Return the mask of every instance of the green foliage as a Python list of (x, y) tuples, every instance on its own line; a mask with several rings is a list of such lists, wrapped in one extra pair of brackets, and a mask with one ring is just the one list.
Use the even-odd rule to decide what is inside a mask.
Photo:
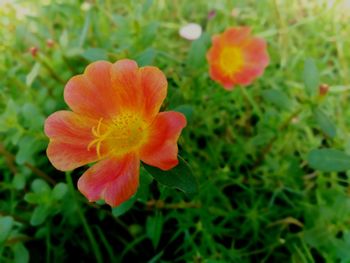
[(310, 166), (315, 169), (326, 172), (339, 172), (343, 171), (350, 170), (350, 156), (343, 152), (338, 150), (332, 149), (317, 149), (311, 151), (308, 156), (308, 161)]
[(273, 104), (283, 110), (291, 110), (292, 106), (292, 103), (288, 96), (282, 91), (280, 90), (271, 89), (267, 90), (264, 90), (262, 93), (263, 98), (268, 102), (269, 102)]
[(134, 196), (127, 201), (123, 203), (119, 206), (114, 208), (112, 208), (112, 212), (113, 216), (118, 217), (126, 213), (127, 211), (131, 209), (134, 204), (136, 200), (136, 196)]
[(12, 249), (13, 250), (14, 258), (14, 263), (25, 263), (29, 262), (29, 253), (25, 246), (21, 243), (18, 243), (14, 245)]
[(177, 107), (173, 110), (180, 112), (185, 115), (185, 116), (187, 120), (187, 121), (191, 121), (190, 120), (193, 114), (194, 108), (190, 105), (181, 105)]
[(327, 135), (332, 138), (336, 136), (336, 128), (333, 122), (332, 121), (321, 109), (317, 108), (316, 108), (313, 113), (316, 121), (319, 125), (322, 131)]
[(319, 74), (314, 60), (310, 58), (309, 58), (305, 60), (303, 76), (304, 82), (305, 87), (307, 92), (309, 96), (314, 96), (317, 94), (319, 83)]
[(144, 164), (143, 165), (148, 172), (152, 176), (159, 182), (169, 187), (175, 188), (189, 194), (193, 194), (197, 192), (197, 183), (196, 179), (193, 174), (189, 165), (182, 157), (178, 156), (179, 164), (174, 168), (169, 171), (163, 171), (155, 167)]
[(81, 55), (81, 56), (90, 62), (96, 61), (99, 60), (107, 60), (108, 56), (107, 57), (107, 53), (104, 49), (100, 48), (87, 48)]
[(7, 238), (8, 237), (13, 225), (13, 218), (9, 216), (5, 216), (0, 218), (0, 228), (1, 232), (0, 237), (0, 243), (3, 243)]
[[(31, 1), (0, 2), (0, 205), (0, 262), (70, 262), (76, 255), (84, 262), (298, 262), (350, 262), (349, 190), (350, 176), (350, 112), (348, 105), (350, 79), (349, 68), (350, 55), (348, 35), (350, 31), (349, 14), (343, 1), (227, 1), (171, 1), (153, 0), (131, 1)], [(140, 66), (153, 65), (164, 71), (168, 81), (168, 96), (161, 109), (182, 112), (188, 120), (179, 142), (180, 165), (168, 172), (146, 165), (141, 165), (139, 188), (133, 197), (113, 210), (102, 202), (90, 203), (77, 190), (77, 181), (87, 167), (65, 174), (53, 168), (46, 156), (47, 140), (43, 130), (45, 120), (51, 113), (68, 108), (63, 99), (64, 86), (71, 77), (81, 73), (91, 61), (103, 59), (113, 62), (122, 58), (135, 59)], [(251, 26), (253, 34), (266, 38), (271, 63), (262, 76), (246, 88), (238, 87), (229, 93), (209, 78), (206, 54), (213, 36), (236, 24)], [(189, 22), (200, 23), (204, 32), (198, 40), (188, 41), (179, 36), (179, 28)], [(326, 95), (320, 92), (320, 83), (330, 87)], [(208, 20), (208, 15), (213, 9), (216, 15)], [(35, 55), (32, 47), (38, 48)]]
[(204, 67), (206, 63), (206, 53), (210, 42), (210, 38), (208, 34), (204, 33), (199, 39), (193, 41), (188, 52), (187, 62), (186, 63), (189, 69), (189, 70), (193, 70)]
[(163, 223), (164, 223), (162, 214), (158, 213), (153, 217), (149, 217), (147, 218), (146, 227), (146, 231), (147, 235), (151, 240), (154, 248), (156, 249), (158, 246), (162, 232), (163, 227)]
[(56, 184), (52, 190), (46, 182), (41, 179), (35, 179), (31, 186), (32, 191), (24, 195), (24, 200), (30, 204), (34, 204), (36, 206), (31, 216), (30, 221), (31, 225), (36, 226), (40, 225), (46, 220), (48, 216), (53, 215), (60, 211), (59, 209), (59, 203), (66, 197), (67, 193), (67, 187), (65, 183), (60, 183)]

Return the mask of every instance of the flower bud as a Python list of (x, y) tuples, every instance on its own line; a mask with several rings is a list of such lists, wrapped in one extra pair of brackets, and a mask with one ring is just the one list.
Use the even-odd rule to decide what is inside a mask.
[(29, 51), (33, 57), (36, 57), (39, 50), (38, 47), (34, 46), (30, 48)]
[(52, 39), (47, 39), (46, 43), (47, 45), (47, 47), (52, 48), (55, 44), (54, 40)]
[(319, 87), (319, 94), (320, 96), (324, 96), (328, 93), (329, 89), (329, 85), (325, 84), (321, 84)]

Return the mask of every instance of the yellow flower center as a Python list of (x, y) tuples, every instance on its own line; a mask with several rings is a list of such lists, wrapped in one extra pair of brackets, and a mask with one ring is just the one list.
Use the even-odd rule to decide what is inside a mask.
[(121, 156), (128, 153), (133, 151), (137, 151), (145, 142), (148, 136), (148, 125), (144, 119), (139, 114), (131, 112), (125, 112), (112, 119), (112, 120), (106, 123), (103, 123), (103, 118), (100, 119), (98, 125), (92, 128), (92, 133), (95, 138), (88, 146), (88, 151), (93, 147), (95, 147), (98, 157), (101, 158), (101, 148), (106, 149), (108, 155)]
[(225, 72), (226, 74), (231, 75), (235, 73), (240, 70), (244, 63), (243, 55), (241, 49), (236, 47), (224, 47), (220, 55), (220, 64), (222, 68)]

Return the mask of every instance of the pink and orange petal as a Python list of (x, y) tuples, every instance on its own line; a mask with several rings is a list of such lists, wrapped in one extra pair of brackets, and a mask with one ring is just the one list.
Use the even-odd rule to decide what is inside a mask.
[(108, 204), (113, 207), (118, 205), (127, 200), (135, 194), (139, 183), (139, 172), (140, 162), (136, 155), (129, 154), (120, 159), (116, 158), (112, 158), (106, 159), (97, 163), (88, 169), (80, 178), (78, 182), (78, 190), (85, 195), (90, 202), (93, 202), (102, 199)]
[(91, 127), (97, 124), (96, 120), (68, 111), (58, 111), (48, 117), (45, 123), (45, 133), (50, 139), (50, 141), (47, 150), (47, 154), (49, 159), (55, 168), (62, 171), (71, 170), (81, 166), (98, 160), (96, 153), (87, 149), (86, 145), (93, 139), (93, 135), (91, 133)]
[(186, 125), (186, 119), (183, 114), (176, 112), (171, 111), (167, 112), (163, 112), (158, 114), (155, 119), (150, 128), (150, 134), (148, 142), (141, 148), (140, 152), (141, 160), (147, 164), (158, 167), (163, 170), (168, 170), (172, 168), (178, 164), (178, 157), (177, 159), (178, 152), (177, 141), (180, 135), (182, 130)]

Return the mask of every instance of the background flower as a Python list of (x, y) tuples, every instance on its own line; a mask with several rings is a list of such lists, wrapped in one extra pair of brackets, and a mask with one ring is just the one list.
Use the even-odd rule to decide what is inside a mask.
[(234, 27), (228, 29), (220, 35), (217, 35), (212, 38), (212, 45), (207, 54), (207, 58), (210, 69), (210, 75), (212, 79), (218, 82), (228, 90), (232, 89), (235, 85), (248, 85), (256, 78), (262, 75), (266, 66), (268, 65), (269, 59), (266, 47), (266, 43), (263, 39), (251, 36), (251, 30), (247, 27)]

